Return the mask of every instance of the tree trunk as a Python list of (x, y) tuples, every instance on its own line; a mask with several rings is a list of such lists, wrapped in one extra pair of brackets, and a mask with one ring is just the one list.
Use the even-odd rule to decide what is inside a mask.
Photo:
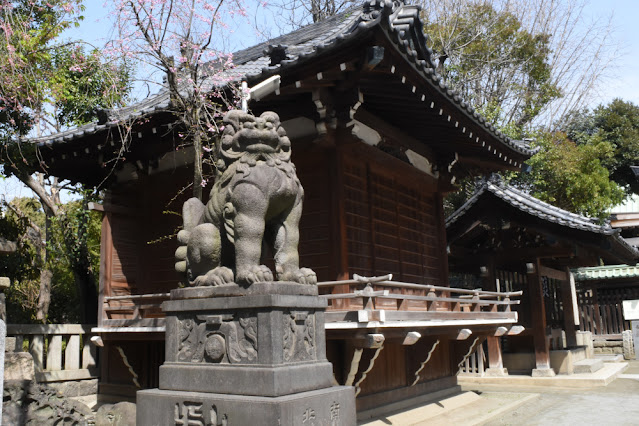
[(52, 272), (48, 269), (42, 268), (40, 275), (40, 286), (36, 316), (37, 320), (43, 322), (41, 323), (46, 323), (49, 308), (51, 299), (51, 294)]
[(202, 136), (200, 126), (199, 111), (195, 107), (192, 113), (192, 123), (191, 125), (194, 130), (193, 138), (194, 152), (194, 168), (193, 191), (193, 196), (202, 201), (203, 188), (202, 185), (203, 179), (202, 158), (203, 154), (202, 141)]
[(45, 213), (45, 230), (44, 247), (40, 248), (43, 253), (41, 257), (40, 290), (39, 289), (38, 303), (36, 315), (36, 319), (46, 324), (51, 299), (51, 286), (53, 273), (48, 267), (48, 253), (46, 245), (50, 240), (51, 228), (51, 218), (54, 216), (50, 209), (43, 205)]
[(78, 264), (73, 266), (73, 274), (77, 292), (81, 303), (80, 318), (80, 322), (83, 324), (97, 324), (98, 296), (96, 287), (95, 276), (88, 267)]

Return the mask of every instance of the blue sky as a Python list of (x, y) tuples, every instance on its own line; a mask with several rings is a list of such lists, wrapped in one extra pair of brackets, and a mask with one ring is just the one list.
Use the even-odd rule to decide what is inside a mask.
[(613, 23), (617, 38), (620, 42), (623, 54), (619, 59), (614, 75), (600, 88), (601, 99), (593, 99), (593, 104), (606, 103), (617, 97), (639, 105), (639, 0), (591, 0), (586, 10), (593, 19), (604, 19), (613, 12)]

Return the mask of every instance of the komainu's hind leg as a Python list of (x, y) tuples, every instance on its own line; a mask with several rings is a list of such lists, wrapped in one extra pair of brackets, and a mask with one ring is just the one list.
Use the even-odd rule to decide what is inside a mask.
[(315, 272), (308, 268), (300, 268), (298, 248), (299, 240), (299, 226), (302, 210), (302, 203), (300, 196), (294, 206), (282, 214), (280, 221), (276, 223), (274, 246), (275, 254), (274, 258), (276, 267), (277, 278), (281, 281), (292, 281), (304, 284), (317, 284), (317, 278)]

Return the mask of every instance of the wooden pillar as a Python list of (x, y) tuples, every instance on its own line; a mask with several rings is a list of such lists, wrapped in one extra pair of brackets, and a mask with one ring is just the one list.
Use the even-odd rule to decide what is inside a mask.
[(495, 336), (488, 336), (487, 339), (488, 354), (488, 358), (489, 368), (503, 368), (502, 352), (501, 351), (500, 338)]
[(550, 348), (549, 341), (546, 335), (546, 314), (540, 270), (541, 265), (538, 257), (534, 263), (528, 263), (527, 265), (529, 300), (531, 311), (532, 327), (536, 367), (533, 371), (533, 376), (554, 376), (554, 372), (550, 367)]
[(479, 270), (482, 278), (482, 286), (483, 290), (490, 291), (497, 291), (496, 284), (496, 280), (495, 263), (494, 258), (495, 257), (491, 256), (486, 263), (482, 268), (487, 268), (484, 270)]
[(486, 375), (493, 376), (503, 376), (508, 375), (508, 371), (503, 365), (502, 351), (501, 346), (500, 337), (496, 336), (487, 336), (488, 361), (489, 367), (486, 371)]
[(569, 268), (566, 268), (566, 279), (561, 281), (561, 292), (564, 320), (564, 326), (566, 337), (566, 343), (569, 348), (577, 346), (576, 332), (576, 328), (578, 324), (576, 321), (576, 313), (578, 309), (575, 290), (574, 281), (570, 272)]

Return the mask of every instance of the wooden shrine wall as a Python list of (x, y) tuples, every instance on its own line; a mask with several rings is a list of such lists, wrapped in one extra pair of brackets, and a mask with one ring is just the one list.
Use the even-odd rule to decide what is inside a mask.
[(366, 276), (378, 276), (392, 273), (394, 280), (417, 283), (444, 285), (446, 275), (443, 270), (446, 263), (441, 199), (436, 191), (436, 180), (404, 163), (388, 155), (365, 146), (344, 150), (342, 156), (344, 202), (349, 275), (355, 273)]
[(338, 278), (337, 264), (339, 236), (336, 232), (337, 226), (336, 201), (335, 201), (337, 181), (335, 167), (335, 154), (333, 149), (294, 147), (292, 160), (296, 166), (297, 175), (304, 189), (304, 201), (302, 217), (300, 223), (300, 241), (299, 246), (300, 266), (308, 267), (314, 270), (317, 275), (319, 281), (331, 281)]
[(105, 218), (108, 222), (107, 226), (103, 225), (103, 246), (106, 252), (102, 255), (105, 295), (123, 295), (167, 292), (178, 286), (178, 278), (174, 270), (174, 255), (177, 245), (175, 235), (181, 223), (181, 212), (183, 202), (190, 197), (190, 189), (178, 194), (185, 182), (188, 182), (189, 169), (183, 168), (175, 171), (162, 173), (123, 184), (109, 191), (105, 201)]
[[(357, 400), (357, 410), (364, 410), (446, 388), (455, 385), (455, 374), (457, 370), (453, 368), (452, 355), (452, 348), (447, 336), (428, 336), (419, 340), (416, 344), (409, 346), (402, 345), (401, 341), (393, 340), (386, 342), (374, 362), (373, 367), (363, 379), (363, 373), (369, 368), (371, 360), (375, 356), (376, 349), (364, 349), (359, 366), (359, 370), (354, 379), (354, 384), (358, 384), (361, 390)], [(333, 363), (335, 376), (339, 383), (344, 383), (349, 371), (353, 354), (353, 348), (349, 341), (335, 340), (328, 340), (327, 345), (327, 358)], [(424, 368), (420, 370), (434, 344), (439, 339), (440, 341)]]

